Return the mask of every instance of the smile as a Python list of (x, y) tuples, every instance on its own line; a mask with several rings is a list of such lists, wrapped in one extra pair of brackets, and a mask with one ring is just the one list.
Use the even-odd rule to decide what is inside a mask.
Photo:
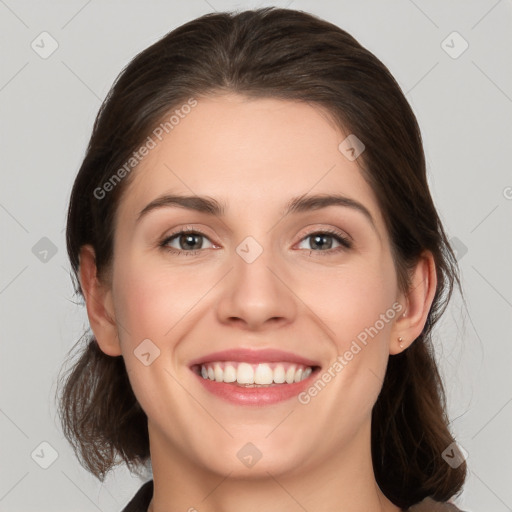
[(300, 382), (311, 375), (313, 368), (308, 366), (286, 362), (277, 362), (252, 364), (245, 362), (223, 362), (212, 362), (200, 365), (200, 373), (203, 378), (212, 381), (218, 382), (231, 383), (243, 386), (267, 386), (277, 384), (290, 384)]
[(295, 398), (309, 386), (320, 370), (319, 362), (293, 353), (275, 349), (256, 350), (236, 348), (203, 356), (190, 362), (189, 367), (202, 386), (209, 394), (236, 405), (264, 406)]

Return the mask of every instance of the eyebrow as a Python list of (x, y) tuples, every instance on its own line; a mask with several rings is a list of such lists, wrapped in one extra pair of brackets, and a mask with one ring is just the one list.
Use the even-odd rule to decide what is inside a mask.
[[(300, 213), (325, 208), (331, 206), (339, 206), (353, 209), (363, 214), (367, 219), (376, 231), (375, 222), (369, 210), (361, 203), (351, 198), (338, 194), (327, 194), (307, 195), (305, 194), (300, 196), (292, 198), (286, 205), (282, 214), (284, 216), (294, 213)], [(203, 196), (167, 195), (163, 195), (150, 202), (140, 212), (137, 218), (137, 223), (143, 217), (151, 211), (166, 207), (179, 207), (215, 216), (221, 217), (225, 215), (226, 209), (225, 205), (210, 197)]]

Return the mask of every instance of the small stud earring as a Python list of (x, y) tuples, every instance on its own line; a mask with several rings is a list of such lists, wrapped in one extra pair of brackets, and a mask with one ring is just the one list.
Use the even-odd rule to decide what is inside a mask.
[(400, 348), (403, 349), (404, 347), (403, 343), (403, 339), (402, 337), (398, 337), (398, 340)]

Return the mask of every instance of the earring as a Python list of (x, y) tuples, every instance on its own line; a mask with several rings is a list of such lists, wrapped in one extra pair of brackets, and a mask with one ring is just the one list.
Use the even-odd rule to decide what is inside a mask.
[(398, 337), (398, 340), (400, 348), (403, 349), (404, 347), (403, 343), (403, 339), (402, 337)]

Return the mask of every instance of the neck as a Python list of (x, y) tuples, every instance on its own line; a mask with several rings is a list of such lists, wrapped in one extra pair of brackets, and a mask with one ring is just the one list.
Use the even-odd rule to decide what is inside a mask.
[(232, 470), (221, 474), (191, 460), (190, 454), (184, 453), (178, 448), (165, 442), (160, 432), (150, 427), (150, 446), (154, 485), (154, 493), (148, 512), (173, 512), (177, 511), (202, 512), (233, 512), (242, 510), (249, 512), (264, 510), (270, 512), (313, 510), (317, 512), (337, 511), (350, 512), (401, 512), (399, 508), (385, 497), (375, 480), (371, 458), (370, 443), (370, 422), (358, 432), (356, 439), (336, 456), (328, 454), (321, 460), (300, 466), (278, 474), (260, 467), (259, 473), (253, 473), (251, 477), (236, 477)]

